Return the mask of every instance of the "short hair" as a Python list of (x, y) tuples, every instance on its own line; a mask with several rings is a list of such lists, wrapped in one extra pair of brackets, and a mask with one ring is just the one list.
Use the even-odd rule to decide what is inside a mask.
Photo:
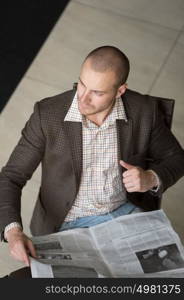
[(125, 83), (128, 77), (130, 69), (130, 65), (128, 57), (119, 49), (113, 46), (101, 46), (91, 51), (87, 56), (84, 61), (84, 64), (89, 58), (93, 69), (98, 72), (104, 72), (110, 70), (110, 71), (114, 71), (117, 77), (117, 86), (119, 86)]

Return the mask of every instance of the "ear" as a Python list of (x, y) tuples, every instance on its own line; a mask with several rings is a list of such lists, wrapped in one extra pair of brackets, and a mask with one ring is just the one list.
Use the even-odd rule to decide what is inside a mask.
[(127, 84), (125, 83), (119, 87), (117, 92), (116, 97), (117, 98), (121, 97), (125, 92), (127, 88)]

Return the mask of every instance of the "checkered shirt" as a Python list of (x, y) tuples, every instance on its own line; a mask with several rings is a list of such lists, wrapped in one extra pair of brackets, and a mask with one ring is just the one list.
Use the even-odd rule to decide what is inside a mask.
[(123, 103), (121, 98), (116, 99), (113, 109), (100, 127), (99, 127), (82, 115), (78, 109), (77, 93), (76, 92), (70, 108), (63, 121), (82, 122), (83, 146), (83, 168), (82, 170), (80, 187), (74, 203), (64, 221), (71, 221), (77, 218), (87, 216), (104, 214), (117, 208), (126, 201), (126, 194), (122, 184), (122, 178), (118, 166), (119, 162), (118, 159), (117, 136), (116, 123), (116, 119), (123, 119), (127, 121)]

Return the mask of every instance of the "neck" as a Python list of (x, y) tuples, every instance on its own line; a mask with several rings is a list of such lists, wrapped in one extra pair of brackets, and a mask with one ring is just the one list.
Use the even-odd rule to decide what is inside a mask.
[(115, 101), (114, 103), (113, 101), (113, 104), (105, 111), (99, 113), (93, 114), (95, 115), (89, 115), (85, 117), (99, 127), (102, 125), (107, 117), (111, 112), (114, 106)]

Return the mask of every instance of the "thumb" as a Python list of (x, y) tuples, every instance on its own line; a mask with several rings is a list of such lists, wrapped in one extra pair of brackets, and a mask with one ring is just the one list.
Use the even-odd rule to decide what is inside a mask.
[(127, 163), (122, 160), (120, 160), (120, 165), (126, 169), (128, 170), (134, 167), (133, 165)]
[(31, 240), (28, 240), (27, 243), (27, 247), (32, 257), (36, 258), (36, 252), (33, 244)]

